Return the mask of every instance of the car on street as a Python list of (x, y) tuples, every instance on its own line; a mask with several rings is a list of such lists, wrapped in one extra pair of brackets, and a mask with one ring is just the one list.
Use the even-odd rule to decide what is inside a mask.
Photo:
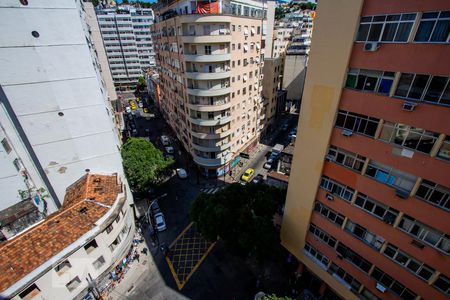
[(131, 113), (132, 111), (132, 110), (130, 106), (127, 106), (125, 109), (126, 113)]
[(144, 107), (143, 110), (144, 113), (148, 113), (149, 112), (148, 108)]
[(169, 159), (175, 160), (174, 156), (169, 154), (167, 154), (164, 156), (165, 158), (166, 159), (168, 160)]
[(134, 101), (132, 100), (130, 100), (129, 103), (132, 110), (138, 109), (137, 108), (137, 107)]
[(140, 108), (143, 108), (143, 103), (141, 102), (139, 102), (138, 105)]
[(241, 180), (245, 182), (249, 182), (254, 173), (254, 169), (250, 168), (249, 167), (241, 177)]
[(173, 154), (174, 152), (174, 148), (172, 146), (168, 146), (166, 147), (165, 148), (165, 152), (166, 150), (167, 154)]
[(163, 213), (161, 212), (154, 214), (154, 219), (156, 226), (157, 230), (160, 232), (166, 230), (167, 228)]
[(264, 176), (261, 174), (257, 174), (253, 179), (251, 182), (255, 184), (258, 184), (263, 182), (264, 180)]
[(161, 142), (164, 146), (169, 146), (170, 142), (170, 140), (168, 136), (164, 135), (163, 134), (160, 138)]
[(268, 170), (271, 169), (273, 164), (274, 164), (275, 158), (271, 155), (263, 166), (263, 168)]
[(151, 204), (150, 209), (151, 207), (151, 211), (153, 214), (154, 215), (161, 212), (161, 210), (157, 202), (158, 201), (153, 201)]
[(180, 179), (184, 179), (187, 178), (187, 173), (185, 169), (181, 168), (177, 168), (176, 170), (177, 174)]
[(289, 126), (289, 125), (290, 124), (286, 123), (282, 125), (281, 130), (283, 131), (287, 131), (287, 130)]

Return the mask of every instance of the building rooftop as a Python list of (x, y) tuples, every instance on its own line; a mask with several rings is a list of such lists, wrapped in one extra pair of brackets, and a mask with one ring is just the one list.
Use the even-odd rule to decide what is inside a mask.
[(87, 174), (66, 189), (64, 203), (60, 210), (50, 215), (46, 219), (10, 240), (0, 245), (0, 291), (4, 291), (18, 281), (56, 255), (98, 225), (94, 224), (105, 214), (116, 201), (118, 194), (122, 192), (122, 187), (116, 175), (101, 175)]
[(283, 149), (282, 153), (293, 155), (294, 151), (294, 145), (291, 144), (287, 146)]

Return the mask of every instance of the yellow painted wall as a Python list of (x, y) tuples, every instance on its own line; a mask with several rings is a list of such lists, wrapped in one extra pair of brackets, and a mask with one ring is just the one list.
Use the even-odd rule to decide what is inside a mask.
[(326, 272), (319, 268), (311, 261), (300, 253), (303, 249), (315, 198), (335, 118), (354, 40), (358, 27), (363, 0), (320, 0), (318, 4), (317, 15), (315, 22), (307, 74), (301, 107), (296, 145), (294, 153), (293, 168), (291, 172), (281, 232), (282, 245), (314, 271), (334, 290), (346, 299), (356, 299), (355, 295), (345, 288)]

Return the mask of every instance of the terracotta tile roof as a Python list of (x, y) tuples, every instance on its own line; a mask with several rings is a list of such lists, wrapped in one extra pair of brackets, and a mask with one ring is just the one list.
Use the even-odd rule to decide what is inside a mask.
[(270, 171), (267, 175), (269, 177), (271, 177), (278, 180), (288, 183), (289, 179), (289, 176), (274, 171)]
[(41, 223), (18, 236), (0, 245), (0, 291), (3, 291), (40, 266), (95, 227), (95, 222), (107, 212), (109, 208), (85, 199), (90, 199), (108, 206), (113, 205), (121, 191), (121, 187), (115, 175), (100, 175), (88, 174), (67, 188), (64, 203), (61, 209), (48, 217)]

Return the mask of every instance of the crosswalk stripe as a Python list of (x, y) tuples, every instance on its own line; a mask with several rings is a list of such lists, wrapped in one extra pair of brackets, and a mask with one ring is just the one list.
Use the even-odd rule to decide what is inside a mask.
[(210, 189), (203, 188), (199, 190), (202, 192), (208, 194), (214, 194), (220, 190), (221, 188), (222, 187), (217, 187), (215, 188), (208, 188)]

